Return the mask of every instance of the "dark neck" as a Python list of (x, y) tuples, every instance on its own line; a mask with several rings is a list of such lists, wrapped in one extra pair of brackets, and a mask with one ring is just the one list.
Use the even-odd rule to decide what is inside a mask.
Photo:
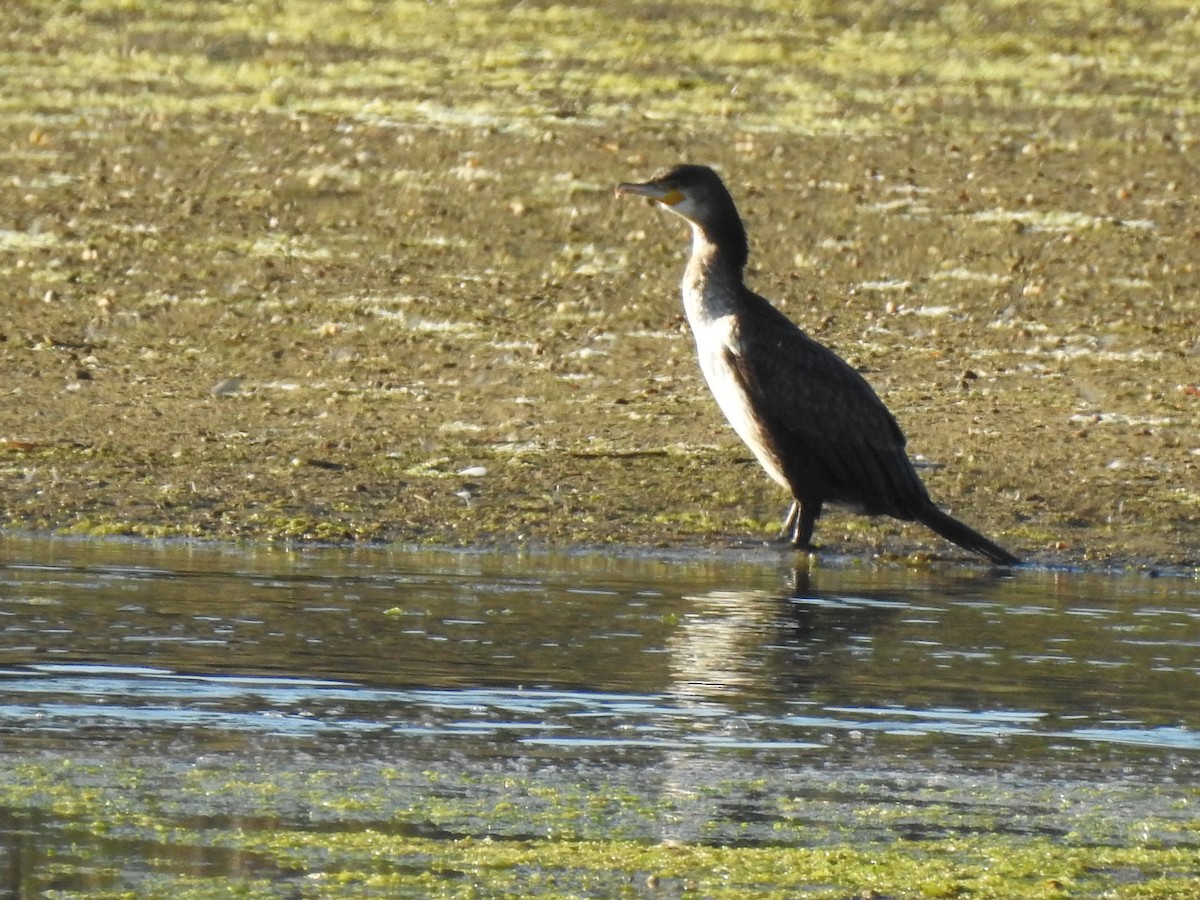
[(715, 319), (734, 311), (744, 290), (742, 271), (746, 258), (745, 244), (715, 243), (709, 234), (698, 226), (693, 225), (693, 243), (690, 258), (685, 271), (682, 286), (685, 311), (694, 331)]
[(697, 276), (741, 283), (743, 271), (748, 259), (748, 243), (745, 231), (739, 219), (735, 215), (721, 220), (723, 224), (717, 227), (708, 227), (693, 223), (693, 244), (689, 269)]
[(728, 214), (718, 217), (718, 224), (699, 227), (705, 242), (712, 246), (709, 265), (736, 273), (739, 279), (748, 259), (748, 239), (744, 228), (735, 210), (731, 209)]

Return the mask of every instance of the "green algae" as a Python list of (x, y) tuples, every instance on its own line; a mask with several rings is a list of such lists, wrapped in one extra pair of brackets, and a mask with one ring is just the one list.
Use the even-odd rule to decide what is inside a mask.
[[(1027, 898), (1094, 896), (1154, 900), (1190, 897), (1200, 885), (1192, 823), (1151, 818), (1124, 822), (1115, 810), (1097, 818), (1061, 807), (1058, 833), (1005, 830), (1003, 798), (993, 790), (984, 802), (940, 779), (928, 798), (919, 793), (877, 805), (853, 805), (854, 782), (823, 781), (824, 795), (845, 794), (841, 804), (797, 797), (787, 803), (805, 822), (794, 833), (776, 828), (770, 841), (710, 843), (633, 837), (674, 814), (667, 797), (654, 802), (619, 785), (503, 773), (400, 770), (394, 767), (297, 768), (268, 772), (252, 765), (217, 763), (212, 758), (192, 768), (143, 759), (122, 764), (4, 762), (0, 804), (12, 814), (50, 816), (73, 843), (52, 868), (35, 876), (69, 885), (73, 878), (98, 878), (87, 845), (103, 841), (159, 847), (162, 864), (149, 863), (142, 877), (108, 872), (112, 890), (70, 890), (55, 896), (214, 896), (276, 897), (283, 882), (300, 896), (530, 896), (553, 898), (600, 892), (608, 896), (637, 896), (649, 887), (687, 896), (737, 897), (849, 896)], [(171, 859), (217, 852), (242, 861), (243, 875), (207, 879), (172, 871)], [(765, 780), (713, 784), (707, 793), (714, 798), (751, 797), (767, 788)], [(1089, 805), (1081, 786), (1062, 786), (1074, 804)], [(914, 840), (887, 831), (927, 831), (931, 837)], [(868, 829), (844, 816), (848, 808)]]
[[(1186, 52), (1198, 30), (1187, 3), (1162, 1), (1141, 6), (1136, 16), (1107, 3), (1049, 3), (1024, 11), (1021, 4), (926, 4), (903, 11), (879, 2), (791, 5), (769, 2), (734, 7), (699, 4), (651, 16), (633, 6), (597, 8), (550, 4), (453, 3), (342, 3), (334, 23), (320, 2), (293, 0), (270, 7), (199, 3), (27, 3), (9, 13), (16, 81), (9, 108), (108, 111), (133, 107), (177, 114), (212, 108), (247, 111), (302, 107), (313, 112), (422, 120), (445, 126), (468, 122), (525, 125), (574, 117), (598, 120), (636, 112), (652, 120), (738, 119), (739, 127), (877, 130), (928, 105), (948, 108), (972, 131), (993, 127), (979, 104), (1016, 107), (1024, 95), (1049, 110), (1094, 107), (1101, 82), (1106, 92), (1104, 108), (1133, 113), (1195, 114)], [(123, 85), (137, 85), (138, 96), (125, 96)]]

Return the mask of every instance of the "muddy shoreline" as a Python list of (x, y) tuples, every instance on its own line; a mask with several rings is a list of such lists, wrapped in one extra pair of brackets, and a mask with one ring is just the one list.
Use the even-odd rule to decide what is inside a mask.
[[(683, 158), (720, 166), (741, 206), (751, 236), (750, 284), (861, 369), (900, 420), (936, 501), (1018, 554), (1045, 565), (1195, 568), (1200, 562), (1200, 336), (1196, 326), (1197, 144), (1193, 115), (1165, 94), (1130, 106), (1143, 73), (1074, 72), (1069, 103), (1024, 84), (1004, 99), (985, 86), (969, 96), (947, 75), (932, 83), (858, 74), (819, 122), (764, 118), (773, 97), (755, 96), (733, 117), (704, 80), (678, 109), (663, 92), (646, 94), (657, 118), (641, 118), (619, 84), (585, 102), (566, 79), (521, 116), (494, 85), (447, 111), (372, 91), (370, 78), (407, 38), (385, 29), (389, 53), (307, 33), (303, 60), (236, 21), (182, 22), (150, 9), (114, 38), (98, 17), (58, 18), (38, 36), (57, 56), (27, 58), (27, 90), (0, 118), (13, 172), (0, 183), (0, 258), (9, 316), (0, 325), (0, 460), (6, 529), (74, 534), (466, 546), (732, 547), (770, 538), (787, 504), (725, 425), (700, 378), (677, 299), (687, 235), (675, 220), (612, 196), (613, 185)], [(832, 513), (819, 523), (817, 538), (833, 556), (918, 561), (966, 557), (920, 527)], [(288, 97), (243, 95), (156, 70), (182, 45), (199, 66), (227, 66), (210, 34), (246, 27), (249, 45), (219, 45), (248, 65), (296, 66)], [(65, 79), (86, 40), (129, 65), (70, 98), (33, 90), (50, 66)], [(340, 45), (359, 66), (310, 68)], [(646, 57), (633, 54), (621, 73), (648, 79)], [(878, 22), (890, 34), (907, 35), (905, 22)], [(194, 27), (192, 44), (167, 40)]]

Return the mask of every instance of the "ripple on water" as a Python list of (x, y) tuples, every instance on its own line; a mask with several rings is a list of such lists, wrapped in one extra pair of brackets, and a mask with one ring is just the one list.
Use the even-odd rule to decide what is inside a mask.
[(1191, 582), (1023, 572), (1006, 579), (982, 573), (782, 569), (779, 556), (725, 562), (567, 557), (509, 559), (480, 554), (320, 551), (245, 555), (202, 548), (9, 543), (0, 570), (0, 761), (11, 804), (50, 841), (66, 808), (38, 778), (69, 785), (72, 797), (99, 797), (134, 822), (167, 805), (216, 829), (274, 810), (271, 828), (371, 828), (430, 836), (570, 834), (771, 846), (949, 838), (958, 835), (1103, 835), (1124, 842), (1135, 824), (1167, 846), (1183, 840), (1196, 792), (1188, 775), (1200, 749), (1197, 590)]

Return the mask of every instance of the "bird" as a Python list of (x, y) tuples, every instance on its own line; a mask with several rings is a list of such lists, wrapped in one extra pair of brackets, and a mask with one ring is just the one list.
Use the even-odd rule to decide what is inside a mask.
[(714, 168), (682, 163), (657, 173), (647, 182), (618, 184), (616, 194), (642, 196), (688, 221), (692, 232), (691, 252), (682, 281), (683, 306), (705, 380), (726, 419), (770, 477), (793, 496), (779, 538), (800, 550), (811, 550), (815, 525), (827, 503), (866, 514), (922, 523), (946, 539), (1001, 566), (1019, 565), (1019, 558), (935, 505), (905, 450), (906, 439), (895, 418), (864, 377), (835, 352), (812, 338), (767, 300), (744, 285), (743, 272), (750, 254), (747, 234), (731, 194)]

